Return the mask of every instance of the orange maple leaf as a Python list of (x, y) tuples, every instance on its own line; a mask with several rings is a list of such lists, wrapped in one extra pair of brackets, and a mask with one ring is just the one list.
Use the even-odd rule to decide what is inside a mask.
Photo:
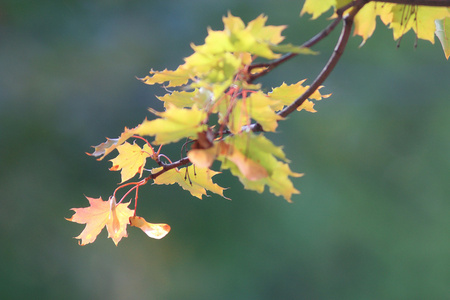
[(123, 237), (127, 237), (127, 233), (126, 228), (129, 223), (129, 218), (134, 215), (134, 210), (130, 210), (128, 206), (131, 202), (116, 204), (115, 197), (110, 197), (108, 201), (103, 201), (102, 198), (94, 198), (86, 197), (90, 203), (90, 207), (80, 208), (71, 208), (76, 212), (71, 218), (66, 220), (82, 224), (86, 224), (86, 226), (79, 236), (75, 237), (81, 240), (80, 245), (83, 246), (94, 241), (103, 228), (106, 226), (108, 233), (108, 237), (111, 237), (117, 247), (117, 245)]
[(169, 225), (168, 224), (160, 223), (154, 224), (156, 223), (151, 223), (147, 222), (144, 218), (137, 216), (132, 216), (134, 217), (130, 217), (130, 225), (133, 226), (140, 228), (145, 233), (150, 237), (156, 239), (160, 239), (167, 235), (171, 229)]

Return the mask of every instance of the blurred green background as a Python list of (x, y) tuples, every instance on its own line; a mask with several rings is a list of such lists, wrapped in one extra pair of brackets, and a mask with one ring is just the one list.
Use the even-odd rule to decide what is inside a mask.
[[(162, 105), (154, 96), (165, 94), (164, 89), (145, 85), (134, 78), (146, 76), (149, 70), (173, 69), (192, 53), (189, 43), (202, 44), (209, 26), (219, 31), (223, 28), (221, 17), (229, 11), (248, 22), (262, 13), (268, 15), (270, 25), (290, 25), (284, 32), (289, 43), (301, 44), (329, 23), (325, 17), (315, 21), (298, 17), (303, 1), (281, 0), (240, 1), (72, 0), (1, 0), (0, 5), (0, 239), (0, 294), (2, 299), (437, 299), (450, 299), (450, 104), (449, 63), (444, 57), (440, 44), (420, 41), (416, 50), (412, 33), (404, 37), (398, 50), (389, 30), (381, 25), (364, 47), (358, 48), (360, 37), (352, 38), (343, 57), (321, 91), (334, 96), (317, 104), (318, 114), (296, 113), (280, 124), (278, 135), (269, 135), (277, 145), (283, 145), (295, 172), (305, 172), (305, 177), (294, 179), (295, 186), (303, 193), (293, 197), (293, 204), (267, 193), (259, 194), (245, 190), (227, 171), (216, 177), (232, 202), (214, 195), (201, 201), (177, 187), (149, 186), (140, 190), (139, 213), (152, 222), (166, 222), (172, 226), (172, 232), (162, 240), (152, 240), (136, 228), (128, 229), (129, 236), (116, 247), (103, 231), (94, 244), (79, 247), (75, 238), (85, 226), (63, 220), (72, 215), (70, 208), (88, 206), (84, 196), (107, 198), (115, 188), (120, 176), (118, 172), (109, 172), (110, 161), (99, 162), (84, 154), (107, 137), (117, 137), (125, 126), (136, 126), (148, 115), (148, 106), (161, 111)], [(299, 57), (278, 69), (262, 80), (267, 89), (283, 82), (290, 84), (308, 77), (310, 83), (324, 65), (337, 40), (337, 31), (314, 48), (321, 55)]]

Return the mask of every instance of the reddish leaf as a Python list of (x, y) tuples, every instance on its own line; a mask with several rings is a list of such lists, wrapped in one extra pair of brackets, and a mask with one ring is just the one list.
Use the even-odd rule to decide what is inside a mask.
[(94, 198), (86, 197), (90, 203), (90, 207), (80, 208), (72, 208), (76, 212), (71, 218), (66, 220), (86, 225), (85, 229), (76, 238), (81, 240), (80, 245), (85, 245), (94, 242), (98, 235), (105, 226), (107, 227), (108, 237), (111, 237), (116, 245), (118, 244), (123, 237), (127, 237), (126, 227), (129, 222), (129, 218), (134, 215), (134, 211), (128, 208), (129, 203), (117, 204), (114, 197), (110, 197), (109, 201), (103, 201), (102, 198)]

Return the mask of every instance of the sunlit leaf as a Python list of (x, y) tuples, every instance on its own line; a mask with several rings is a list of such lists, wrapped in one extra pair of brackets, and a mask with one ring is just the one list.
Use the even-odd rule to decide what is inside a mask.
[(160, 118), (150, 121), (146, 120), (140, 125), (133, 130), (133, 133), (143, 136), (155, 136), (154, 144), (165, 144), (178, 141), (183, 138), (191, 137), (195, 137), (197, 133), (206, 130), (206, 125), (202, 124), (206, 117), (206, 113), (195, 106), (189, 109), (187, 108), (179, 108), (173, 105), (169, 105), (166, 111), (161, 113), (155, 112)]
[(146, 84), (151, 85), (157, 83), (161, 84), (165, 82), (169, 82), (168, 87), (171, 87), (185, 85), (191, 78), (191, 74), (189, 70), (183, 67), (179, 67), (177, 70), (173, 71), (169, 70), (157, 71), (150, 70), (151, 77), (150, 75), (140, 79), (142, 81)]
[[(295, 84), (288, 85), (284, 83), (279, 87), (275, 88), (267, 95), (272, 99), (277, 101), (277, 104), (272, 108), (276, 111), (281, 110), (284, 106), (289, 105), (302, 95), (302, 94), (308, 90), (309, 86), (304, 86), (302, 85), (305, 80), (302, 80)], [(306, 100), (301, 106), (296, 109), (299, 111), (304, 109), (310, 112), (316, 112), (313, 107), (314, 107), (314, 103), (310, 101)], [(319, 87), (309, 98), (315, 100), (320, 100), (324, 98), (328, 98), (331, 94), (323, 95), (318, 91), (323, 87)]]
[(297, 194), (300, 192), (295, 189), (289, 177), (299, 177), (303, 174), (292, 172), (287, 164), (276, 159), (286, 160), (285, 155), (281, 148), (276, 146), (261, 134), (257, 135), (251, 133), (247, 133), (236, 136), (230, 136), (225, 139), (226, 143), (233, 146), (238, 151), (246, 157), (240, 160), (244, 161), (246, 159), (255, 163), (265, 169), (267, 175), (259, 178), (255, 177), (252, 178), (245, 174), (246, 170), (238, 165), (227, 156), (222, 154), (216, 158), (222, 162), (222, 168), (229, 169), (233, 175), (237, 176), (246, 189), (254, 190), (261, 193), (266, 185), (268, 186), (270, 191), (276, 195), (282, 195), (287, 201), (291, 201), (292, 194)]
[[(223, 194), (223, 188), (216, 184), (212, 182), (212, 177), (220, 173), (214, 171), (207, 168), (203, 168), (195, 167), (193, 165), (179, 169), (175, 168), (165, 172), (154, 179), (154, 183), (161, 185), (161, 184), (168, 185), (176, 183), (180, 185), (183, 189), (188, 191), (194, 196), (202, 200), (202, 195), (207, 195), (206, 191), (208, 190), (221, 196), (226, 198)], [(162, 170), (162, 168), (156, 168), (152, 170), (153, 175), (154, 174)]]
[(442, 45), (446, 58), (449, 59), (450, 55), (450, 18), (447, 18), (443, 20), (437, 20), (436, 23), (436, 34), (438, 37)]
[(126, 227), (129, 223), (129, 219), (134, 213), (134, 211), (128, 208), (129, 203), (116, 204), (115, 197), (110, 197), (109, 201), (103, 201), (102, 198), (94, 198), (86, 197), (90, 203), (90, 207), (80, 208), (72, 208), (76, 212), (71, 218), (66, 220), (82, 224), (86, 224), (86, 226), (79, 236), (75, 237), (81, 240), (80, 245), (85, 245), (94, 242), (96, 238), (103, 228), (106, 226), (108, 233), (108, 237), (112, 238), (115, 244), (117, 245), (123, 237), (127, 237)]
[(214, 146), (207, 149), (191, 149), (187, 154), (190, 161), (198, 167), (203, 168), (208, 168), (212, 165), (218, 154), (218, 148), (216, 143)]
[(395, 5), (392, 9), (393, 17), (390, 26), (393, 30), (394, 39), (397, 40), (411, 29), (413, 29), (418, 38), (430, 41), (432, 43), (434, 43), (434, 36), (436, 29), (435, 20), (440, 20), (450, 16), (449, 8), (443, 7), (433, 7), (409, 5)]
[(379, 15), (386, 24), (390, 23), (392, 19), (392, 15), (391, 10), (394, 4), (371, 2), (369, 2), (357, 13), (354, 19), (354, 35), (360, 35), (363, 39), (361, 46), (365, 43), (367, 39), (371, 37), (376, 27), (376, 19)]
[(246, 179), (250, 181), (254, 181), (259, 180), (268, 176), (267, 170), (263, 166), (257, 162), (249, 158), (245, 155), (239, 150), (231, 144), (229, 144), (222, 142), (220, 145), (220, 155), (223, 161), (229, 161), (233, 163), (237, 167), (239, 171)]
[(112, 171), (116, 171), (121, 170), (121, 182), (126, 181), (138, 174), (142, 177), (143, 169), (146, 163), (146, 159), (154, 154), (154, 152), (152, 148), (146, 144), (142, 148), (136, 144), (131, 144), (127, 142), (117, 147), (119, 155), (115, 158), (110, 161), (114, 164), (110, 169)]
[(123, 144), (123, 143), (134, 135), (133, 130), (135, 129), (129, 129), (125, 127), (124, 131), (117, 139), (113, 139), (107, 138), (107, 141), (98, 145), (99, 146), (93, 146), (94, 148), (94, 153), (87, 153), (87, 154), (92, 156), (99, 157), (98, 160), (102, 160), (103, 158), (109, 154), (119, 146)]
[(171, 228), (168, 224), (158, 223), (156, 224), (147, 222), (144, 218), (137, 216), (133, 216), (129, 218), (130, 224), (132, 226), (140, 228), (140, 229), (150, 237), (156, 239), (161, 239), (166, 236), (169, 232)]
[(301, 16), (306, 13), (310, 14), (312, 15), (312, 19), (315, 19), (334, 6), (336, 6), (336, 0), (306, 0), (304, 4), (300, 14)]

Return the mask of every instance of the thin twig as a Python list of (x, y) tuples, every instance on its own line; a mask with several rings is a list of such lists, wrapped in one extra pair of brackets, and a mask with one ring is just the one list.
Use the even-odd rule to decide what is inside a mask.
[(186, 165), (190, 163), (190, 161), (188, 157), (185, 157), (175, 162), (169, 164), (165, 164), (163, 165), (163, 169), (159, 171), (156, 173), (150, 175), (145, 179), (154, 179), (166, 172), (170, 170), (181, 166)]

